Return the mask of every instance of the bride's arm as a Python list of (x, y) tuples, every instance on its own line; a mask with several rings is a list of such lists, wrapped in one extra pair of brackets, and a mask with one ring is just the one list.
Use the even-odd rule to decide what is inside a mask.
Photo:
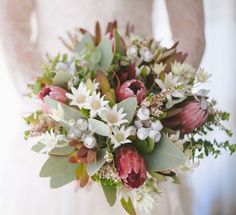
[(195, 66), (199, 66), (205, 47), (204, 24), (204, 17), (203, 4), (202, 0), (166, 0), (166, 4), (169, 16), (170, 24), (173, 36), (174, 41), (179, 41), (179, 50), (188, 53), (187, 61)]
[(31, 40), (31, 16), (34, 10), (34, 0), (0, 0), (1, 4), (0, 11), (0, 36), (2, 40), (2, 46), (4, 51), (4, 55), (12, 77), (18, 90), (22, 93), (27, 82), (36, 77), (36, 73), (39, 69), (41, 60), (40, 56), (35, 45)]

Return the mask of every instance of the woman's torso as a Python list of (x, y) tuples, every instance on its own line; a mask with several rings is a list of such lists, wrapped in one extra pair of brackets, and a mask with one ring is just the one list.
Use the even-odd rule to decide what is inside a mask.
[(87, 29), (91, 32), (94, 32), (95, 21), (99, 21), (102, 27), (103, 31), (108, 22), (115, 20), (117, 20), (119, 28), (123, 34), (128, 22), (135, 26), (135, 32), (144, 35), (152, 35), (152, 8), (153, 0), (98, 0), (51, 0), (49, 4), (48, 0), (36, 0), (36, 10), (38, 22), (38, 39), (37, 43), (41, 53), (43, 54), (47, 52), (51, 54), (55, 54), (60, 51), (66, 51), (58, 39), (59, 36), (65, 36), (67, 31), (72, 31), (76, 28), (81, 27)]

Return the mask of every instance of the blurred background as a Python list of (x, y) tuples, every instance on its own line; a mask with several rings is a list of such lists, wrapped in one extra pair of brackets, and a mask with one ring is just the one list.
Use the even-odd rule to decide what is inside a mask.
[[(206, 46), (205, 52), (201, 66), (205, 68), (208, 72), (212, 74), (211, 81), (207, 84), (207, 88), (211, 90), (210, 96), (215, 98), (218, 102), (218, 107), (231, 113), (231, 119), (228, 125), (233, 131), (236, 134), (236, 47), (236, 0), (209, 0), (204, 1), (205, 15), (205, 24)], [(192, 173), (188, 174), (188, 181), (192, 188), (193, 194), (193, 208), (192, 210), (194, 215), (232, 215), (236, 214), (236, 187), (235, 183), (236, 179), (236, 155), (231, 156), (223, 151), (223, 155), (216, 160), (212, 158), (208, 158), (201, 162), (201, 165)], [(19, 130), (22, 131), (22, 123), (20, 122), (21, 106), (21, 100), (18, 96), (8, 73), (3, 53), (0, 45), (0, 93), (1, 97), (0, 112), (1, 151), (0, 166), (0, 175), (6, 168), (8, 156), (11, 156), (7, 148), (10, 143), (17, 145), (22, 144), (22, 139), (19, 139)], [(157, 38), (162, 39), (164, 43), (168, 44), (171, 36), (170, 31), (166, 26), (164, 21), (161, 23), (156, 23), (156, 25), (162, 25), (163, 32), (155, 32)], [(168, 22), (166, 11), (164, 9), (165, 6), (162, 2), (156, 9), (154, 19), (161, 17)], [(219, 135), (217, 131), (211, 135), (211, 138), (216, 137), (223, 140), (228, 137)], [(232, 143), (236, 143), (236, 137), (235, 135), (231, 138)], [(11, 186), (11, 178), (6, 186)], [(0, 210), (3, 203), (0, 197)], [(14, 167), (8, 171), (21, 171), (19, 170), (14, 170)], [(24, 163), (24, 160), (17, 160), (15, 161)], [(0, 189), (0, 195), (5, 192)], [(19, 153), (23, 153), (23, 151), (19, 150)], [(18, 138), (19, 142), (15, 142)], [(20, 177), (20, 172), (17, 176)], [(25, 147), (23, 144), (21, 147)]]

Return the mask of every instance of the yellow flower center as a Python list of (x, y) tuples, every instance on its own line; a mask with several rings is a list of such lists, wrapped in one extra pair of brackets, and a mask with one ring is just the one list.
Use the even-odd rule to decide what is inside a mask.
[(91, 105), (92, 109), (96, 110), (101, 108), (101, 105), (99, 101), (95, 100), (91, 102)]

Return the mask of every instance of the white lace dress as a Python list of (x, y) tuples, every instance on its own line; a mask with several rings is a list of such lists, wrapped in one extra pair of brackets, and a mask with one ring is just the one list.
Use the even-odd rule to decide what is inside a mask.
[[(127, 22), (135, 25), (135, 32), (144, 35), (152, 36), (152, 12), (153, 4), (152, 0), (102, 0), (98, 1), (94, 0), (40, 0), (36, 1), (30, 0), (19, 1), (15, 0), (1, 0), (0, 16), (1, 34), (7, 62), (9, 66), (11, 75), (21, 93), (26, 83), (26, 82), (33, 79), (39, 71), (39, 66), (43, 59), (43, 55), (47, 52), (53, 55), (60, 51), (66, 51), (58, 39), (58, 36), (66, 36), (65, 32), (74, 28), (81, 27), (94, 31), (94, 23), (98, 20), (103, 27), (110, 21), (117, 19), (121, 32), (125, 32), (125, 27)], [(112, 215), (110, 214), (119, 215), (126, 214), (118, 202), (113, 208), (109, 208), (101, 189), (98, 185), (94, 183), (84, 189), (77, 189), (76, 183), (72, 183), (62, 188), (55, 190), (50, 190), (48, 180), (38, 177), (38, 173), (45, 157), (33, 153), (23, 143), (23, 138), (21, 137), (23, 130), (23, 124), (18, 121), (19, 132), (17, 134), (17, 141), (9, 142), (9, 147), (6, 152), (12, 155), (7, 157), (5, 161), (8, 166), (1, 171), (2, 177), (0, 180), (0, 191), (2, 196), (0, 198), (0, 213), (6, 215), (41, 215), (45, 214), (54, 215)], [(185, 198), (187, 191), (187, 186), (184, 187), (185, 192), (178, 191), (171, 183), (159, 188), (164, 192), (152, 213), (165, 215), (170, 214), (191, 214), (190, 209), (191, 202), (189, 196)], [(198, 62), (201, 57), (203, 46), (202, 46), (204, 39), (197, 35), (199, 47), (190, 54), (189, 61)], [(188, 5), (186, 0), (180, 0), (185, 3), (185, 7), (193, 8), (196, 13), (192, 13), (192, 16), (197, 15), (191, 20), (194, 22), (198, 16), (202, 17), (201, 3), (199, 4), (194, 1)], [(21, 103), (24, 108), (30, 110), (31, 106), (25, 100)], [(183, 43), (181, 47), (185, 50), (192, 49)], [(202, 23), (196, 21), (198, 28), (202, 30)], [(34, 30), (32, 35), (31, 29), (32, 25)], [(171, 0), (166, 2), (171, 5)], [(177, 7), (177, 12), (182, 10)], [(197, 41), (194, 36), (193, 41)], [(195, 55), (195, 59), (190, 57)], [(12, 205), (8, 204), (12, 201)]]

